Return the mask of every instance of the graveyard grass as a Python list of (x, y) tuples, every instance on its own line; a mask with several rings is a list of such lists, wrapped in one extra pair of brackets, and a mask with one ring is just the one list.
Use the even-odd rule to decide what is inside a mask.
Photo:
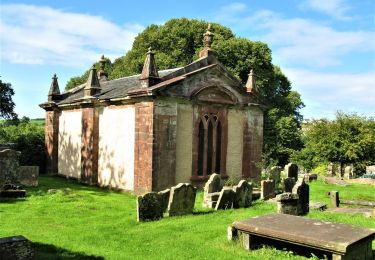
[[(35, 243), (37, 250), (36, 259), (219, 259), (306, 259), (300, 256), (295, 256), (292, 252), (282, 251), (267, 247), (251, 251), (246, 251), (241, 244), (227, 241), (226, 234), (227, 227), (235, 220), (240, 220), (277, 211), (276, 205), (257, 200), (251, 208), (212, 212), (201, 207), (203, 192), (198, 192), (194, 215), (178, 217), (166, 217), (160, 221), (141, 223), (136, 222), (136, 197), (128, 193), (123, 193), (81, 185), (76, 182), (57, 177), (51, 177), (41, 176), (39, 188), (29, 188), (27, 198), (15, 200), (1, 200), (0, 205), (0, 237), (19, 235), (23, 235)], [(310, 183), (310, 197), (311, 201), (329, 202), (326, 193), (331, 190), (339, 190), (340, 198), (374, 200), (375, 186), (357, 184), (344, 187), (325, 184), (319, 181)], [(375, 228), (374, 218), (366, 218), (359, 215), (337, 214), (325, 212), (311, 211), (308, 216), (314, 218), (370, 228)], [(47, 193), (47, 189), (57, 189), (57, 193)]]

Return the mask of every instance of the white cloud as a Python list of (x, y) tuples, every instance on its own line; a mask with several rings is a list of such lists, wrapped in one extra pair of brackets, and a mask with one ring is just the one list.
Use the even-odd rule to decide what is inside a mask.
[(308, 8), (312, 9), (316, 11), (321, 12), (340, 20), (351, 20), (351, 17), (347, 15), (347, 13), (350, 9), (350, 7), (346, 4), (344, 0), (306, 0), (308, 1), (302, 2), (301, 7), (305, 9)]
[[(253, 13), (249, 12), (239, 15), (236, 9), (228, 8), (228, 11), (224, 17), (220, 11), (216, 19), (230, 24), (249, 34), (250, 38), (264, 41), (272, 46), (275, 60), (283, 66), (300, 65), (306, 65), (310, 67), (322, 67), (341, 64), (343, 55), (354, 53), (370, 51), (374, 49), (374, 41), (373, 32), (367, 31), (340, 31), (321, 23), (307, 19), (297, 18), (283, 18), (281, 14), (268, 10), (260, 10)], [(226, 6), (221, 9), (226, 9)]]
[(321, 117), (332, 117), (338, 109), (346, 112), (358, 112), (367, 115), (375, 115), (375, 91), (374, 84), (375, 72), (367, 73), (362, 73), (352, 74), (315, 72), (301, 69), (283, 68), (284, 72), (293, 84), (293, 88), (297, 90), (302, 96), (302, 100), (306, 103), (306, 108), (304, 112), (305, 116), (309, 118), (313, 115)]
[(1, 59), (10, 61), (11, 63), (34, 64), (55, 64), (80, 67), (87, 66), (87, 62), (93, 62), (99, 59), (101, 53), (111, 58), (120, 56), (130, 49), (134, 39), (138, 32), (144, 28), (140, 25), (134, 24), (126, 24), (122, 26), (117, 25), (99, 16), (95, 16), (86, 14), (72, 13), (43, 6), (38, 6), (19, 4), (1, 5), (2, 18), (0, 23), (1, 43)]

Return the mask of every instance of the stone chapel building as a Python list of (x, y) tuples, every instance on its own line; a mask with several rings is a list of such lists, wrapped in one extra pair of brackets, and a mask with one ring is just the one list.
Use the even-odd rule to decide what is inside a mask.
[(230, 176), (252, 180), (260, 180), (260, 169), (257, 164), (261, 159), (263, 136), (263, 112), (256, 97), (255, 78), (251, 69), (246, 86), (242, 85), (217, 59), (211, 45), (213, 34), (209, 27), (204, 36), (204, 48), (199, 55), (199, 59), (184, 67), (158, 71), (152, 49), (148, 50), (141, 74), (108, 81), (105, 69), (105, 60), (102, 56), (99, 73), (93, 66), (86, 83), (61, 94), (55, 74), (48, 94), (48, 101), (40, 105), (46, 112), (45, 140), (47, 155), (47, 172), (78, 179), (82, 182), (128, 190), (138, 193), (161, 190), (181, 182), (188, 182), (201, 187), (213, 172), (219, 173), (224, 180)]

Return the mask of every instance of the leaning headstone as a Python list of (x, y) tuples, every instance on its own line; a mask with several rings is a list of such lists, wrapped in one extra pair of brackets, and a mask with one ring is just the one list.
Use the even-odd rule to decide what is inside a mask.
[(187, 183), (181, 183), (171, 188), (169, 199), (168, 210), (169, 216), (177, 216), (181, 215), (192, 214), (194, 207), (196, 195), (196, 187), (193, 187), (191, 184)]
[(232, 188), (230, 187), (223, 187), (223, 189), (221, 190), (219, 198), (215, 207), (215, 210), (224, 209), (224, 210), (229, 209), (231, 209), (233, 205), (234, 196), (235, 194)]
[(296, 182), (297, 181), (293, 178), (285, 178), (283, 181), (283, 192), (292, 192), (292, 190)]
[(299, 198), (298, 197), (297, 208), (297, 214), (300, 215), (304, 215), (308, 213), (309, 211), (309, 185), (307, 185), (304, 181), (304, 179), (299, 179), (292, 189), (292, 193), (297, 194)]
[(275, 197), (275, 188), (274, 181), (272, 180), (262, 180), (261, 183), (261, 199), (266, 200), (270, 199)]
[(276, 196), (277, 206), (277, 213), (293, 215), (297, 215), (298, 195), (296, 194), (291, 193), (287, 192), (289, 193), (283, 193)]
[(164, 212), (166, 212), (168, 208), (169, 199), (170, 193), (170, 189), (165, 189), (165, 190), (158, 192), (159, 197), (163, 213)]
[(32, 247), (31, 243), (29, 240), (22, 236), (15, 236), (11, 237), (8, 237), (0, 238), (0, 259), (8, 259), (25, 260), (34, 259), (34, 251)]
[(281, 168), (282, 169), (280, 166), (273, 166), (270, 170), (269, 175), (269, 179), (274, 180), (275, 188), (275, 189), (279, 187), (280, 181)]
[(137, 220), (138, 222), (147, 221), (152, 221), (161, 219), (163, 216), (163, 209), (161, 204), (160, 195), (159, 195), (155, 192), (151, 192), (142, 196), (138, 196), (137, 201)]
[(291, 178), (293, 177), (296, 181), (298, 178), (298, 167), (297, 165), (293, 163), (290, 163), (285, 166), (285, 174), (287, 178)]
[(331, 207), (335, 208), (339, 207), (340, 202), (339, 197), (339, 192), (337, 191), (331, 191), (327, 194), (330, 196)]
[(237, 185), (233, 188), (234, 194), (235, 192), (233, 203), (233, 207), (236, 208), (246, 208), (250, 206), (251, 206), (252, 200), (252, 193), (253, 189), (252, 188), (252, 184), (250, 184), (245, 180), (241, 180), (238, 185)]
[(18, 176), (17, 176), (19, 165), (19, 160), (20, 152), (10, 149), (7, 149), (0, 151), (0, 189), (6, 184), (10, 184), (19, 185)]
[(221, 182), (221, 178), (219, 174), (213, 173), (210, 177), (208, 181), (206, 183), (204, 187), (203, 203), (203, 207), (209, 208), (213, 208), (215, 207), (220, 194), (220, 192), (222, 188)]
[(39, 166), (20, 166), (18, 169), (18, 173), (17, 173), (19, 181), (21, 185), (30, 187), (34, 187), (38, 186)]

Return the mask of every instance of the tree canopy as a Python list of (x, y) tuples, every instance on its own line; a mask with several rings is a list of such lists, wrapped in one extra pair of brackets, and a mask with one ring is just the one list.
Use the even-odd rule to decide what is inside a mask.
[(308, 169), (315, 167), (320, 163), (325, 162), (333, 162), (342, 165), (346, 164), (365, 165), (375, 164), (375, 123), (374, 118), (368, 118), (360, 116), (356, 114), (346, 114), (338, 111), (335, 120), (319, 119), (321, 120), (314, 120), (304, 126), (304, 143), (305, 147), (294, 155), (297, 160)]
[(6, 119), (17, 119), (17, 114), (14, 112), (15, 104), (12, 99), (12, 97), (15, 93), (10, 83), (6, 83), (1, 80), (0, 81), (0, 117)]
[[(257, 41), (252, 41), (244, 38), (236, 37), (230, 29), (219, 24), (212, 23), (214, 39), (212, 47), (217, 53), (218, 58), (228, 70), (245, 85), (250, 68), (253, 68), (257, 78), (257, 89), (264, 105), (266, 105), (264, 123), (264, 156), (266, 165), (273, 164), (283, 165), (287, 163), (293, 150), (301, 148), (300, 131), (302, 116), (298, 110), (304, 106), (298, 93), (291, 90), (291, 83), (278, 67), (272, 64), (272, 54), (267, 44)], [(209, 22), (193, 19), (180, 18), (170, 20), (163, 25), (150, 25), (135, 38), (132, 48), (123, 56), (116, 59), (107, 70), (110, 80), (126, 76), (137, 74), (141, 72), (147, 50), (150, 45), (154, 49), (158, 70), (185, 66), (198, 58), (198, 53), (203, 47), (203, 35), (207, 28)], [(68, 83), (65, 89), (69, 89), (87, 81), (88, 71), (81, 76), (72, 78)]]

